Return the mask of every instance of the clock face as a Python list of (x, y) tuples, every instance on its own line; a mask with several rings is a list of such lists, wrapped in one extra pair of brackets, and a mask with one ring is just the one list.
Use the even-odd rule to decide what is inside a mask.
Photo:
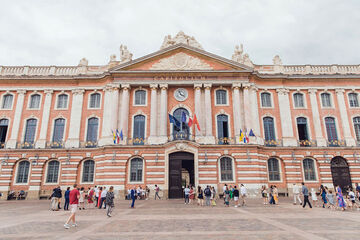
[(174, 95), (175, 99), (179, 101), (183, 101), (187, 99), (188, 95), (188, 94), (187, 90), (182, 88), (178, 88), (174, 93)]

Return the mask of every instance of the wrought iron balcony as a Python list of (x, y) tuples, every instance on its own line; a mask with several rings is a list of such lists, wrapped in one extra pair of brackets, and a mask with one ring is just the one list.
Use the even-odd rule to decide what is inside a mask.
[(87, 142), (82, 142), (80, 143), (80, 147), (85, 148), (94, 148), (98, 146), (98, 142), (96, 141), (85, 141)]
[(328, 139), (327, 144), (327, 146), (330, 147), (344, 147), (346, 146), (346, 142), (343, 140), (333, 140), (329, 141)]
[(21, 142), (23, 143), (19, 142), (21, 143), (17, 143), (17, 148), (26, 149), (31, 149), (35, 148), (35, 143), (33, 142)]
[(224, 137), (222, 138), (217, 138), (216, 140), (217, 144), (224, 145), (230, 144), (234, 144), (235, 143), (235, 139), (234, 138)]
[(47, 142), (46, 144), (46, 148), (64, 148), (65, 145), (63, 141), (56, 141), (54, 142)]
[(140, 138), (132, 138), (128, 139), (128, 144), (131, 145), (144, 145), (146, 143), (146, 139)]
[(194, 136), (185, 131), (179, 131), (173, 134), (173, 136), (172, 141), (179, 140), (187, 140), (192, 141), (194, 140)]
[(298, 146), (303, 147), (316, 147), (317, 145), (317, 144), (316, 140), (298, 140)]
[(279, 140), (274, 139), (270, 140), (264, 140), (264, 145), (268, 147), (277, 147), (282, 146), (282, 140)]

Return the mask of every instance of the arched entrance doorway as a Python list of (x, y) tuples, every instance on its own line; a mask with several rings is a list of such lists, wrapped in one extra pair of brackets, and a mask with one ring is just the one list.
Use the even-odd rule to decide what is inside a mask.
[(335, 156), (331, 161), (331, 170), (334, 187), (338, 185), (343, 189), (343, 190), (348, 188), (347, 187), (352, 185), (351, 180), (350, 174), (349, 167), (346, 160), (339, 156)]
[(177, 152), (169, 154), (169, 198), (183, 198), (183, 187), (186, 185), (194, 185), (195, 181), (194, 166), (194, 156), (192, 153), (184, 152)]

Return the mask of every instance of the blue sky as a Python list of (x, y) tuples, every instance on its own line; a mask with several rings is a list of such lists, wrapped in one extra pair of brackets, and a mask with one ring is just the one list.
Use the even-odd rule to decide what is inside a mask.
[(81, 57), (86, 57), (91, 65), (100, 65), (108, 63), (110, 54), (119, 55), (119, 45), (124, 43), (136, 58), (159, 50), (164, 37), (169, 34), (174, 35), (181, 30), (187, 34), (195, 37), (205, 50), (230, 59), (236, 44), (243, 43), (244, 49), (255, 64), (271, 64), (273, 56), (279, 54), (284, 64), (360, 64), (360, 13), (360, 1), (308, 0), (276, 0), (268, 1), (246, 0), (220, 1), (210, 0), (152, 1), (148, 0), (112, 1), (108, 0), (100, 1), (78, 1), (74, 0), (52, 1), (20, 1), (0, 0), (0, 65), (77, 65)]

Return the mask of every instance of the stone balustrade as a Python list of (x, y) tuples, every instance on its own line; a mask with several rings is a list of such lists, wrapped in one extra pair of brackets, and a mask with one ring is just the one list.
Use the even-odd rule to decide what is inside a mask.
[(71, 76), (83, 74), (89, 74), (91, 75), (104, 73), (108, 68), (105, 66), (95, 66), (91, 67), (87, 66), (0, 66), (0, 76)]
[(259, 65), (254, 68), (260, 73), (269, 74), (277, 74), (279, 73), (293, 75), (291, 74), (297, 75), (295, 74), (302, 75), (311, 74), (315, 75), (332, 74), (344, 74), (342, 75), (351, 74), (360, 74), (360, 65)]

